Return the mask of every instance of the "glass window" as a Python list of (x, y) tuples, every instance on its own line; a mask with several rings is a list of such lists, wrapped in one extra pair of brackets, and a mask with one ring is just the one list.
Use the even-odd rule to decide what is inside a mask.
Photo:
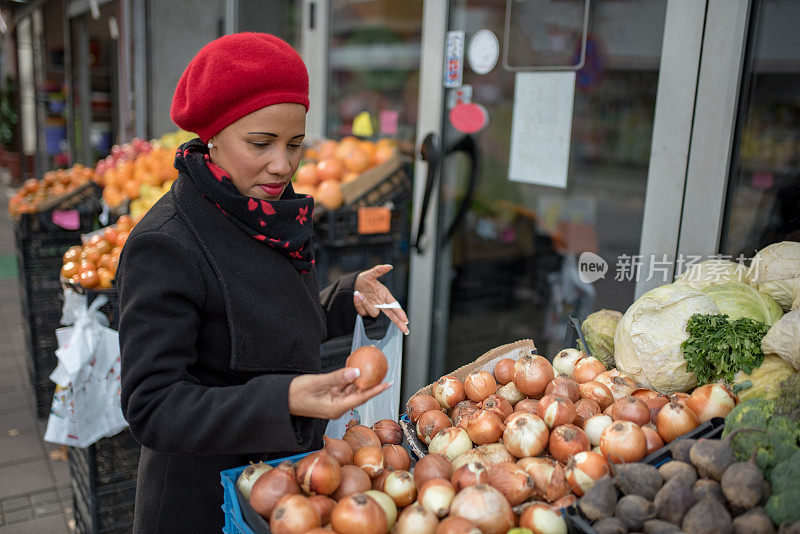
[(727, 255), (752, 257), (755, 251), (769, 244), (785, 240), (800, 241), (800, 36), (795, 27), (800, 17), (800, 2), (785, 0), (757, 1), (753, 3), (748, 48), (742, 83), (739, 123), (736, 133), (735, 150), (732, 162), (725, 221), (722, 234), (721, 253)]

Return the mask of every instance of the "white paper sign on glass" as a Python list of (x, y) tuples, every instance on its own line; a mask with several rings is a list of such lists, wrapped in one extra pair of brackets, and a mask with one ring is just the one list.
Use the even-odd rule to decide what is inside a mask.
[(484, 29), (479, 31), (471, 38), (467, 53), (468, 60), (471, 68), (476, 74), (483, 75), (488, 74), (495, 66), (499, 57), (500, 48), (498, 39), (492, 30)]
[(509, 180), (561, 188), (566, 188), (570, 145), (575, 83), (575, 71), (550, 72), (520, 72), (516, 74), (510, 151)]

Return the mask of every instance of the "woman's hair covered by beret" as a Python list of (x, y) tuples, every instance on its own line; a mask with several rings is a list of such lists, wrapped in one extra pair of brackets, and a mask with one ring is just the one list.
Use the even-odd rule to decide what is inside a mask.
[(307, 69), (301, 57), (290, 45), (278, 37), (266, 33), (245, 32), (223, 36), (205, 45), (190, 62), (177, 84), (171, 107), (171, 118), (182, 129), (195, 133), (205, 142), (212, 136), (240, 118), (266, 106), (282, 103), (297, 103), (309, 108)]

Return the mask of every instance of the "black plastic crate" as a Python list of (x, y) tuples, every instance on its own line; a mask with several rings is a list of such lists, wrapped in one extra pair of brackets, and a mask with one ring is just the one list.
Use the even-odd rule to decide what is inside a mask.
[(333, 211), (326, 211), (314, 220), (314, 232), (315, 242), (322, 246), (334, 247), (392, 243), (404, 239), (407, 233), (407, 220), (408, 202), (401, 202), (390, 206), (390, 231), (385, 233), (359, 233), (359, 227), (360, 207), (343, 207)]
[(56, 384), (49, 379), (50, 374), (54, 371), (57, 365), (57, 359), (55, 355), (56, 346), (50, 347), (44, 346), (35, 349), (32, 357), (27, 359), (27, 364), (30, 382), (34, 390), (35, 396), (37, 416), (40, 418), (44, 418), (48, 416), (51, 410), (52, 402)]
[(128, 429), (115, 436), (102, 439), (85, 449), (69, 448), (69, 461), (76, 527), (77, 533), (105, 533), (130, 532), (133, 523), (136, 480), (140, 451), (140, 447)]

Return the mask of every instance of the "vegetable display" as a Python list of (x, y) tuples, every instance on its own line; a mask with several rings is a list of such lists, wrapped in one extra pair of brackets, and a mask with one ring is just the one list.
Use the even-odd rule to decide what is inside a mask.
[(737, 282), (728, 282), (730, 283), (708, 286), (700, 291), (712, 297), (717, 305), (721, 314), (725, 314), (732, 320), (746, 317), (769, 325), (773, 324), (783, 316), (783, 311), (778, 303), (770, 296), (746, 284)]
[[(741, 371), (736, 374), (732, 390), (742, 401), (757, 398), (771, 400), (779, 398), (779, 387), (785, 379), (797, 376), (797, 372), (792, 365), (776, 355), (766, 354), (761, 365), (748, 374)], [(799, 390), (796, 395), (800, 395)]]
[(793, 310), (786, 314), (772, 326), (763, 338), (761, 342), (761, 349), (766, 354), (774, 354), (780, 357), (793, 366), (795, 370), (800, 371), (800, 310)]
[(99, 231), (92, 236), (82, 245), (76, 245), (67, 250), (62, 259), (62, 265), (60, 276), (64, 280), (87, 289), (110, 289), (116, 274), (120, 254), (129, 234), (136, 222), (127, 215), (123, 215), (118, 219), (117, 223)]
[[(602, 309), (587, 316), (581, 326), (582, 331), (590, 353), (594, 356), (602, 361), (607, 367), (613, 364), (614, 356), (614, 337), (618, 324), (622, 318), (622, 313), (612, 310)], [(579, 339), (579, 348), (583, 348)]]
[(800, 242), (784, 241), (778, 243), (774, 243), (759, 251), (753, 259), (747, 274), (747, 278), (750, 284), (760, 291), (771, 296), (782, 306), (785, 311), (789, 311), (800, 293)]
[(698, 384), (707, 384), (720, 379), (732, 383), (737, 372), (742, 371), (749, 373), (762, 364), (763, 358), (761, 347), (761, 340), (769, 330), (766, 325), (748, 318), (742, 318), (731, 321), (724, 315), (703, 315), (695, 314), (690, 319), (686, 328), (690, 338), (682, 342), (681, 347), (686, 363), (686, 369), (694, 374)]

